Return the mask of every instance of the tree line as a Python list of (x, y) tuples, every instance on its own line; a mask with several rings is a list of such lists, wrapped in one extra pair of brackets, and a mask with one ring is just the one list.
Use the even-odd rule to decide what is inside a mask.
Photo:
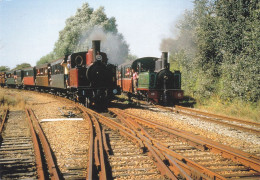
[(183, 88), (187, 93), (196, 97), (205, 99), (215, 95), (219, 96), (223, 100), (231, 101), (235, 99), (240, 99), (244, 101), (253, 102), (259, 101), (260, 89), (260, 34), (259, 30), (260, 24), (260, 4), (258, 0), (195, 0), (193, 9), (185, 13), (176, 25), (178, 36), (162, 40), (161, 46), (161, 50), (170, 51), (170, 62), (172, 65), (172, 69), (177, 69), (182, 71), (182, 82)]

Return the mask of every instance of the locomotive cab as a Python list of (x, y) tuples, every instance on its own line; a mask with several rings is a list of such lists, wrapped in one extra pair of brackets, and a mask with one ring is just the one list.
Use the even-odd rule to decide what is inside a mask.
[(119, 66), (118, 75), (117, 74), (118, 79), (118, 83), (122, 90), (123, 91), (133, 95), (134, 90), (133, 89), (133, 81), (130, 73), (129, 77), (127, 71), (131, 72), (131, 68), (138, 72), (139, 76), (138, 80), (137, 91), (138, 97), (142, 97), (153, 102), (167, 104), (168, 102), (172, 102), (183, 98), (183, 90), (181, 90), (181, 74), (179, 71), (175, 71), (174, 73), (170, 71), (170, 64), (168, 61), (168, 53), (163, 51), (161, 58), (148, 57), (140, 58), (130, 62), (125, 63)]
[(90, 84), (86, 76), (86, 61), (87, 51), (83, 52), (74, 53), (69, 56), (68, 55), (68, 60), (72, 61), (71, 62), (71, 64), (69, 76), (69, 83), (71, 88), (75, 88), (86, 87)]

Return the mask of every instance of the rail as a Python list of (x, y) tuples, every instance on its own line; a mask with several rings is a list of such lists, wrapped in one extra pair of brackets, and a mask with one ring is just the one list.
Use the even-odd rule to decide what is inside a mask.
[(258, 127), (260, 127), (260, 123), (249, 121), (248, 121), (241, 119), (231, 117), (227, 116), (219, 115), (210, 113), (197, 110), (185, 107), (179, 106), (176, 105), (175, 108), (176, 110), (180, 109), (178, 110), (185, 110), (196, 113), (203, 115), (210, 116), (216, 118), (218, 118), (230, 121), (230, 122), (234, 122), (233, 121), (245, 124), (252, 125)]
[[(241, 163), (253, 169), (258, 172), (260, 172), (260, 162), (258, 157), (226, 146), (213, 142), (204, 138), (200, 138), (200, 139), (196, 136), (195, 136), (190, 133), (182, 131), (176, 129), (163, 126), (157, 123), (152, 122), (143, 118), (138, 117), (129, 113), (125, 113), (123, 114), (127, 114), (128, 118), (130, 118), (142, 124), (145, 124), (153, 128), (156, 127), (164, 131), (166, 131), (173, 134), (179, 138), (181, 138), (185, 140), (185, 141), (189, 141), (189, 143), (194, 145), (196, 146), (194, 147), (207, 149), (217, 154), (221, 154), (222, 156), (233, 160), (233, 161)], [(169, 153), (173, 156), (180, 160), (184, 160), (183, 159), (184, 158), (175, 153), (170, 151), (165, 147), (161, 146), (158, 142), (154, 142), (155, 145), (159, 145), (156, 147), (160, 148), (164, 151)], [(193, 167), (199, 170), (199, 169), (204, 168), (200, 166), (195, 164), (187, 159), (185, 159), (185, 161), (189, 162)], [(208, 170), (210, 177), (212, 177), (212, 173)], [(205, 168), (204, 171), (208, 171)]]
[(31, 117), (37, 133), (41, 142), (43, 149), (47, 162), (48, 169), (52, 180), (56, 180), (60, 179), (58, 173), (58, 171), (56, 165), (52, 156), (51, 149), (46, 138), (42, 129), (34, 113), (31, 109), (27, 109), (28, 113), (29, 111), (29, 116)]
[[(112, 129), (119, 131), (121, 135), (122, 135), (128, 138), (138, 145), (144, 153), (144, 151), (145, 147), (149, 149), (149, 155), (154, 156), (152, 157), (156, 159), (156, 163), (158, 168), (161, 172), (163, 174), (164, 174), (172, 179), (176, 179), (175, 175), (174, 175), (164, 163), (160, 156), (159, 154), (158, 156), (158, 150), (155, 150), (155, 148), (150, 146), (151, 145), (146, 142), (141, 142), (143, 141), (139, 139), (141, 138), (136, 137), (136, 133), (132, 130), (128, 128), (121, 125), (122, 124), (117, 123), (106, 117), (101, 115), (101, 114), (95, 112), (95, 111), (88, 109), (79, 106), (80, 109), (84, 112), (84, 111), (88, 113), (90, 115), (94, 117), (95, 116), (99, 117), (98, 121), (100, 121), (100, 123), (104, 124)], [(99, 129), (100, 128), (98, 124), (96, 122), (95, 128), (97, 125), (98, 128)], [(99, 140), (101, 138), (100, 136)], [(105, 141), (104, 144), (106, 144)]]
[(37, 138), (35, 130), (33, 126), (32, 120), (29, 114), (29, 110), (28, 109), (24, 110), (26, 111), (27, 119), (30, 127), (30, 131), (32, 138), (34, 149), (35, 157), (36, 161), (36, 165), (38, 178), (40, 180), (44, 180), (45, 178), (43, 167), (43, 163), (41, 155), (39, 143)]
[[(106, 170), (106, 165), (104, 151), (106, 145), (104, 144), (108, 144), (105, 141), (104, 134), (103, 134), (100, 126), (97, 120), (93, 114), (88, 112), (85, 107), (78, 105), (78, 108), (82, 111), (85, 118), (86, 119), (89, 121), (90, 129), (90, 141), (89, 160), (88, 175), (88, 179), (93, 179), (94, 175), (93, 174), (93, 166), (95, 165), (99, 174), (99, 179), (105, 180), (107, 179)], [(94, 158), (93, 156), (94, 153)]]
[[(236, 122), (247, 125), (254, 126), (258, 128), (260, 128), (260, 123), (247, 121), (239, 119), (233, 118), (227, 116), (223, 116), (196, 110), (193, 109), (180, 106), (176, 106), (175, 109), (170, 108), (166, 107), (161, 107), (163, 106), (156, 105), (156, 107), (163, 109), (172, 111), (181, 114), (189, 116), (203, 120), (203, 121), (212, 122), (230, 127), (244, 131), (254, 133), (258, 135), (260, 135), (260, 130), (253, 128), (248, 127), (231, 123), (232, 122)], [(224, 121), (219, 120), (219, 119), (226, 120)], [(192, 113), (196, 113), (197, 114), (192, 114)], [(218, 121), (217, 119), (216, 119), (213, 118), (218, 118)], [(203, 115), (205, 116), (200, 116)], [(227, 121), (229, 122), (224, 122)]]
[[(194, 162), (172, 151), (166, 146), (155, 140), (144, 130), (139, 125), (138, 129), (141, 130), (141, 128), (144, 135), (145, 133), (146, 137), (148, 137), (151, 142), (151, 144), (162, 152), (163, 152), (164, 156), (168, 158), (167, 160), (169, 161), (171, 165), (170, 169), (178, 175), (180, 172), (186, 179), (190, 179), (192, 177), (198, 179), (207, 179), (207, 176), (212, 178), (213, 179), (224, 179), (217, 174), (203, 167), (202, 167)], [(126, 113), (120, 112), (119, 109), (108, 109), (112, 112), (120, 116), (124, 116), (124, 118), (127, 118), (127, 121), (131, 121), (132, 118), (130, 116), (126, 117)], [(153, 129), (157, 128), (156, 124), (153, 125), (149, 124)], [(184, 160), (187, 164), (187, 165), (183, 163)], [(203, 173), (200, 172), (203, 171)]]
[(1, 135), (4, 125), (5, 121), (6, 123), (7, 116), (9, 112), (9, 111), (8, 109), (4, 110), (3, 117), (3, 118), (0, 125), (0, 133)]

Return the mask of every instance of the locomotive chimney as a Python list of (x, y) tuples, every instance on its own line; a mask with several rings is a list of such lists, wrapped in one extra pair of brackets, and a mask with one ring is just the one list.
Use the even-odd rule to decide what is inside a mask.
[(168, 52), (162, 52), (162, 57), (161, 55), (162, 63), (162, 68), (168, 68), (169, 67), (168, 62)]
[(96, 58), (97, 52), (100, 52), (100, 40), (93, 40), (92, 42), (93, 56), (94, 61), (96, 61)]

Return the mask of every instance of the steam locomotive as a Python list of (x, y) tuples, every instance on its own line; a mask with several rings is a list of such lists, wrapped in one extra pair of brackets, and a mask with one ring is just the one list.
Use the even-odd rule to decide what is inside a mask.
[[(182, 99), (184, 93), (181, 89), (181, 75), (180, 71), (176, 71), (172, 72), (170, 70), (170, 65), (168, 61), (168, 53), (163, 51), (161, 58), (151, 57), (145, 57), (134, 60), (120, 65), (117, 70), (117, 82), (120, 87), (122, 91), (128, 93), (128, 95), (140, 97), (147, 100), (157, 104), (164, 104), (175, 103)], [(133, 74), (132, 72), (137, 72), (139, 77), (138, 76), (138, 81), (137, 86), (135, 91), (134, 87)]]
[(92, 49), (82, 52), (73, 53), (65, 56), (50, 63), (24, 69), (5, 72), (1, 72), (0, 79), (1, 86), (29, 89), (65, 96), (73, 100), (84, 104), (88, 107), (92, 107), (105, 108), (110, 101), (118, 91), (116, 79), (116, 66), (108, 63), (107, 53), (100, 52), (100, 41), (92, 41)]

